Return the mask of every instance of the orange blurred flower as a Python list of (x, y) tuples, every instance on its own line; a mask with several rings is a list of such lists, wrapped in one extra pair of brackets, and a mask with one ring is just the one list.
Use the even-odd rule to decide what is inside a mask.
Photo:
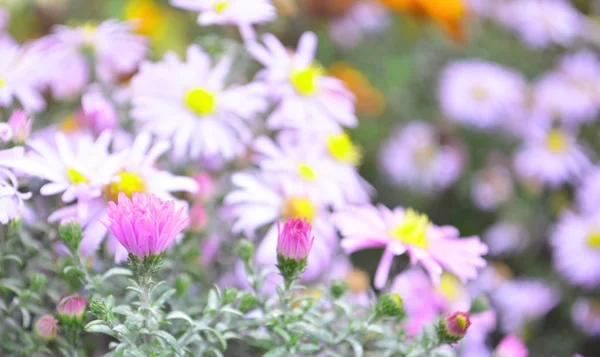
[(464, 37), (463, 19), (467, 16), (467, 8), (464, 0), (379, 0), (380, 2), (397, 12), (407, 13), (411, 15), (429, 18), (436, 23), (455, 40), (462, 41)]
[(333, 64), (329, 71), (330, 75), (343, 81), (347, 87), (356, 97), (356, 101), (357, 111), (362, 114), (369, 116), (377, 116), (382, 113), (385, 107), (385, 100), (383, 94), (376, 88), (372, 86), (368, 79), (362, 73), (355, 69), (345, 62), (338, 61)]
[(125, 4), (124, 11), (124, 16), (126, 20), (130, 20), (134, 22), (135, 30), (137, 33), (151, 37), (153, 37), (160, 29), (163, 24), (163, 11), (153, 0), (130, 0)]

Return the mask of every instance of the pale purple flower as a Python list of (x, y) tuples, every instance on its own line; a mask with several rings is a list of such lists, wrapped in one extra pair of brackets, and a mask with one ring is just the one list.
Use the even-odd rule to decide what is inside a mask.
[(141, 259), (155, 255), (159, 255), (169, 246), (188, 224), (189, 218), (183, 212), (183, 208), (176, 209), (174, 201), (161, 201), (157, 196), (134, 192), (131, 199), (122, 191), (118, 198), (118, 204), (109, 201), (107, 210), (108, 222), (103, 222), (109, 230), (124, 247), (130, 253)]
[(118, 116), (114, 105), (100, 93), (96, 91), (90, 91), (82, 96), (81, 103), (83, 113), (89, 127), (97, 134), (101, 133), (106, 130), (114, 130), (118, 125)]
[(22, 110), (15, 110), (12, 114), (8, 121), (8, 125), (10, 126), (12, 135), (12, 140), (17, 143), (24, 143), (29, 137), (31, 130), (32, 121), (27, 118), (27, 114)]
[(492, 291), (490, 297), (493, 304), (498, 312), (499, 324), (502, 331), (506, 333), (522, 333), (528, 323), (539, 319), (546, 315), (560, 301), (560, 293), (556, 288), (542, 281), (530, 279), (516, 279), (507, 281)]
[(171, 4), (176, 7), (199, 12), (198, 23), (203, 26), (212, 25), (233, 25), (238, 26), (244, 40), (250, 41), (255, 39), (255, 35), (253, 25), (273, 21), (276, 17), (276, 8), (272, 5), (270, 0), (171, 0)]
[(484, 240), (488, 247), (490, 254), (495, 256), (500, 255), (517, 253), (523, 250), (526, 246), (529, 239), (529, 235), (527, 229), (518, 223), (510, 221), (500, 221), (495, 223), (487, 229), (483, 235)]
[(233, 60), (227, 56), (214, 65), (209, 55), (196, 45), (191, 45), (187, 51), (187, 59), (184, 63), (173, 53), (167, 53), (162, 62), (142, 64), (140, 72), (132, 79), (132, 106), (131, 115), (136, 120), (139, 127), (155, 134), (160, 138), (172, 140), (174, 146), (173, 155), (180, 160), (186, 157), (193, 159), (216, 156), (229, 160), (243, 153), (245, 146), (253, 136), (247, 124), (256, 120), (258, 114), (267, 109), (266, 88), (260, 82), (243, 85), (225, 86)]
[(383, 144), (379, 153), (379, 164), (388, 178), (395, 184), (428, 193), (445, 189), (452, 185), (460, 176), (464, 163), (463, 155), (457, 147), (451, 144), (441, 144), (437, 133), (431, 124), (419, 121), (414, 121), (394, 132)]
[(389, 25), (391, 20), (385, 6), (375, 1), (360, 1), (354, 3), (341, 17), (332, 19), (328, 24), (330, 37), (338, 46), (346, 48), (351, 48), (357, 45), (366, 36), (377, 33)]
[(494, 357), (528, 357), (528, 350), (523, 342), (519, 338), (514, 335), (506, 335), (498, 345), (494, 351)]
[(582, 180), (576, 191), (576, 199), (577, 207), (584, 213), (589, 214), (600, 211), (600, 167), (595, 166), (595, 167), (585, 174)]
[(573, 305), (571, 313), (573, 322), (575, 326), (589, 336), (600, 336), (600, 301), (584, 298), (579, 298)]
[(39, 91), (41, 80), (40, 74), (45, 68), (42, 63), (43, 59), (38, 51), (29, 48), (21, 47), (17, 44), (7, 41), (0, 41), (0, 70), (0, 107), (10, 107), (17, 99), (22, 107), (28, 111), (38, 112), (45, 108), (45, 103), (43, 98)]
[(306, 32), (301, 36), (296, 52), (290, 52), (273, 34), (268, 34), (263, 37), (264, 46), (257, 43), (250, 43), (247, 47), (250, 54), (263, 64), (266, 68), (257, 74), (257, 79), (264, 81), (270, 86), (270, 92), (277, 103), (277, 107), (267, 120), (267, 126), (271, 129), (302, 129), (308, 132), (326, 133), (339, 132), (342, 127), (353, 127), (357, 125), (358, 121), (355, 115), (354, 97), (346, 88), (340, 80), (326, 75), (324, 70), (315, 61), (318, 38), (313, 32)]
[(16, 176), (10, 171), (0, 167), (0, 224), (6, 224), (14, 219), (19, 217), (24, 206), (23, 201), (28, 199), (32, 196), (30, 192), (24, 193), (19, 191), (19, 185)]
[(509, 170), (503, 166), (492, 166), (482, 171), (476, 172), (473, 177), (472, 188), (472, 196), (473, 200), (478, 207), (483, 210), (491, 210), (495, 209), (500, 205), (508, 201), (513, 196), (513, 183)]
[(564, 129), (556, 128), (544, 130), (537, 130), (532, 133), (515, 155), (514, 163), (517, 174), (524, 179), (545, 184), (551, 187), (556, 187), (566, 183), (571, 183), (575, 182), (583, 176), (592, 165), (584, 150), (576, 141), (576, 136)]
[(441, 76), (439, 99), (442, 110), (450, 119), (481, 129), (488, 129), (496, 127), (508, 116), (513, 116), (517, 110), (524, 105), (526, 83), (524, 77), (520, 74), (497, 64), (480, 60), (465, 60), (452, 63), (444, 70)]
[(570, 212), (565, 212), (560, 219), (553, 231), (550, 242), (553, 249), (553, 259), (556, 269), (567, 279), (570, 284), (583, 286), (588, 289), (594, 289), (600, 285), (600, 217), (598, 213), (587, 215), (580, 215)]
[(297, 219), (289, 218), (282, 228), (280, 226), (280, 222), (277, 222), (278, 237), (277, 244), (277, 254), (285, 259), (290, 259), (299, 262), (308, 258), (315, 238), (312, 234), (312, 229), (310, 224), (304, 219)]
[(516, 0), (515, 1), (505, 2), (497, 9), (497, 17), (499, 21), (509, 28), (518, 33), (521, 38), (526, 44), (535, 49), (541, 49), (554, 44), (564, 46), (568, 46), (574, 42), (574, 40), (582, 34), (584, 23), (583, 15), (578, 12), (567, 0)]
[(378, 288), (385, 286), (394, 257), (407, 253), (413, 265), (419, 264), (425, 268), (434, 284), (439, 285), (442, 274), (445, 270), (455, 275), (463, 282), (477, 277), (477, 269), (485, 267), (486, 263), (482, 256), (487, 253), (487, 246), (480, 241), (479, 237), (473, 236), (460, 239), (458, 230), (451, 226), (439, 226), (432, 224), (426, 216), (411, 209), (404, 210), (401, 206), (391, 210), (381, 205), (375, 206), (366, 205), (355, 207), (349, 207), (334, 213), (332, 220), (344, 238), (341, 243), (342, 248), (349, 254), (360, 250), (372, 248), (385, 248), (375, 275), (374, 286)]

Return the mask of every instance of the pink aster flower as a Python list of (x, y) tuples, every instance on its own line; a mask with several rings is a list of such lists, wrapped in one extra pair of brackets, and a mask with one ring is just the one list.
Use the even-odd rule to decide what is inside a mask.
[(17, 44), (10, 41), (0, 41), (0, 53), (2, 53), (0, 60), (0, 107), (8, 107), (12, 105), (15, 99), (19, 101), (20, 105), (28, 111), (38, 112), (45, 108), (45, 103), (43, 98), (39, 91), (41, 80), (41, 73), (46, 67), (43, 66), (42, 58), (39, 52), (30, 48), (21, 47)]
[(513, 335), (508, 335), (503, 338), (494, 351), (494, 356), (499, 357), (528, 357), (528, 351), (524, 343), (517, 337)]
[(565, 212), (560, 219), (554, 230), (550, 241), (553, 248), (553, 256), (554, 264), (559, 272), (572, 284), (582, 286), (588, 289), (593, 289), (600, 284), (600, 215), (596, 214), (586, 215), (578, 215), (571, 212)]
[(171, 0), (171, 4), (176, 7), (199, 12), (198, 23), (203, 26), (212, 25), (233, 25), (238, 26), (245, 41), (255, 40), (255, 35), (253, 25), (271, 21), (276, 18), (276, 10), (269, 0)]
[(189, 218), (183, 214), (183, 208), (176, 210), (174, 201), (162, 201), (154, 195), (147, 195), (140, 193), (133, 193), (131, 200), (125, 193), (121, 192), (118, 198), (118, 204), (109, 201), (107, 210), (108, 222), (103, 222), (109, 230), (124, 247), (130, 253), (141, 259), (153, 255), (159, 255), (166, 249), (188, 224)]
[(446, 68), (441, 77), (439, 99), (443, 111), (450, 119), (481, 129), (489, 129), (495, 127), (509, 116), (514, 116), (516, 111), (524, 105), (526, 83), (524, 77), (520, 74), (497, 64), (480, 60), (466, 60), (452, 63)]
[(406, 210), (400, 207), (391, 210), (383, 206), (371, 206), (349, 207), (334, 213), (332, 220), (344, 238), (341, 243), (342, 247), (348, 254), (361, 250), (371, 248), (385, 248), (375, 275), (374, 285), (378, 288), (385, 286), (394, 257), (407, 253), (412, 264), (420, 263), (429, 274), (432, 282), (438, 286), (444, 269), (453, 274), (463, 282), (476, 277), (478, 268), (485, 267), (486, 263), (482, 256), (487, 253), (487, 246), (480, 241), (479, 237), (474, 236), (460, 239), (458, 230), (450, 226), (437, 226), (431, 223), (426, 215), (418, 213), (411, 209)]
[(576, 136), (566, 130), (558, 128), (533, 131), (521, 148), (516, 154), (514, 162), (516, 172), (524, 179), (546, 184), (551, 187), (556, 187), (566, 183), (570, 183), (575, 182), (583, 176), (591, 167), (591, 163), (584, 150), (576, 141)]
[(106, 130), (114, 130), (118, 125), (118, 116), (114, 105), (100, 93), (96, 91), (92, 91), (82, 95), (81, 103), (83, 114), (88, 125), (94, 133), (99, 134)]
[(432, 125), (426, 122), (414, 121), (396, 131), (383, 143), (379, 153), (379, 163), (387, 177), (395, 184), (428, 193), (445, 189), (452, 185), (460, 176), (464, 163), (463, 155), (459, 148), (449, 143), (442, 144), (438, 135)]
[(354, 110), (354, 97), (345, 87), (340, 80), (324, 75), (325, 71), (315, 62), (315, 54), (317, 47), (317, 36), (311, 32), (305, 32), (299, 40), (297, 51), (290, 53), (278, 39), (272, 34), (265, 35), (263, 39), (265, 46), (255, 43), (250, 43), (247, 47), (252, 55), (267, 68), (258, 73), (257, 79), (265, 81), (271, 87), (271, 94), (277, 102), (277, 107), (267, 120), (267, 124), (270, 129), (301, 129), (311, 132), (317, 131), (323, 133), (340, 132), (340, 126), (353, 127), (357, 125), (357, 119)]
[(505, 2), (500, 6), (498, 6), (498, 19), (505, 25), (519, 34), (519, 35), (526, 44), (535, 49), (541, 49), (553, 44), (568, 46), (578, 37), (582, 34), (584, 21), (581, 14), (566, 0), (515, 0), (517, 1)]
[[(218, 157), (229, 160), (241, 154), (252, 137), (248, 124), (254, 121), (259, 113), (267, 109), (266, 91), (264, 85), (257, 83), (229, 86), (225, 84), (231, 68), (232, 58), (225, 58), (213, 65), (210, 56), (194, 44), (187, 49), (187, 59), (184, 63), (173, 53), (167, 53), (161, 63), (143, 63), (141, 70), (132, 81), (132, 109), (131, 114), (141, 128), (155, 134), (160, 138), (172, 140), (174, 147), (173, 154), (178, 160), (187, 157), (192, 159)], [(165, 121), (165, 116), (171, 119)]]
[(278, 235), (277, 246), (277, 254), (286, 259), (291, 259), (299, 262), (308, 258), (310, 252), (314, 241), (314, 237), (311, 232), (311, 225), (306, 222), (306, 219), (295, 219), (289, 218), (282, 230), (278, 221), (277, 224)]
[(589, 336), (600, 336), (600, 301), (584, 298), (580, 298), (573, 305), (571, 313), (574, 325), (583, 332)]

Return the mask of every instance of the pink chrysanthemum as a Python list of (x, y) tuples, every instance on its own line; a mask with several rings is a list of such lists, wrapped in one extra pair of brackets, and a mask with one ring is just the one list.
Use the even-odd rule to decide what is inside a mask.
[(454, 227), (448, 226), (436, 226), (429, 221), (428, 217), (413, 210), (399, 207), (392, 210), (380, 205), (376, 207), (370, 206), (350, 207), (334, 214), (333, 221), (344, 237), (341, 245), (348, 254), (363, 249), (384, 247), (385, 249), (376, 272), (374, 283), (375, 287), (382, 288), (386, 283), (394, 257), (403, 254), (408, 253), (412, 265), (420, 263), (428, 272), (434, 284), (439, 285), (441, 276), (444, 269), (450, 272), (464, 282), (477, 276), (477, 269), (485, 267), (486, 263), (482, 256), (487, 253), (487, 246), (476, 236), (460, 239), (458, 230)]
[(131, 200), (125, 193), (121, 192), (118, 197), (118, 204), (109, 201), (107, 211), (109, 223), (103, 222), (109, 230), (124, 247), (130, 253), (141, 259), (153, 255), (159, 255), (165, 250), (188, 223), (189, 217), (183, 214), (183, 207), (176, 211), (174, 201), (162, 201), (154, 195), (146, 195), (142, 193), (133, 193)]
[(292, 259), (296, 261), (300, 261), (307, 258), (312, 248), (314, 237), (311, 233), (311, 225), (304, 219), (295, 219), (289, 218), (281, 230), (279, 221), (277, 224), (278, 233), (277, 250), (277, 254), (286, 259)]

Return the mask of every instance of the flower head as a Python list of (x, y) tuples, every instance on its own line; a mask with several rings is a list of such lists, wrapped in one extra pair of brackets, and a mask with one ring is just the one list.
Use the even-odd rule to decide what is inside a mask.
[(183, 212), (183, 208), (176, 210), (174, 201), (162, 201), (154, 195), (147, 195), (142, 193), (134, 192), (131, 199), (122, 191), (118, 197), (118, 204), (109, 201), (107, 210), (108, 222), (102, 222), (129, 253), (141, 259), (154, 255), (160, 255), (172, 242), (188, 223), (189, 219)]
[(571, 313), (574, 325), (588, 336), (600, 336), (600, 301), (586, 298), (579, 298), (573, 305)]
[(52, 315), (46, 314), (41, 317), (36, 323), (34, 328), (37, 335), (48, 341), (54, 339), (58, 328), (56, 319)]
[(291, 259), (299, 262), (300, 261), (307, 258), (312, 248), (314, 236), (311, 236), (311, 225), (304, 219), (297, 219), (289, 218), (282, 230), (278, 221), (277, 227), (278, 229), (277, 254), (286, 259)]
[(58, 302), (56, 307), (58, 316), (61, 321), (62, 322), (67, 324), (80, 322), (83, 320), (86, 307), (86, 299), (82, 297), (77, 294), (70, 294), (62, 297)]
[(493, 357), (528, 357), (528, 350), (524, 344), (519, 338), (514, 335), (508, 335), (503, 338), (494, 351)]
[(461, 339), (465, 336), (471, 324), (469, 313), (465, 312), (455, 312), (448, 316), (443, 319), (441, 324), (443, 328), (443, 335), (447, 341), (452, 342), (456, 342)]

